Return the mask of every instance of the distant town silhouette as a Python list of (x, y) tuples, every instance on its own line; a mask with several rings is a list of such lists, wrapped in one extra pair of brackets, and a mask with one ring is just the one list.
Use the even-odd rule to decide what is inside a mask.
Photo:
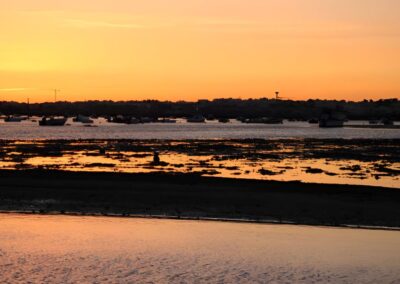
[(138, 117), (186, 117), (200, 114), (208, 118), (238, 118), (242, 117), (249, 118), (264, 117), (301, 120), (307, 120), (319, 117), (325, 113), (333, 112), (340, 113), (348, 119), (355, 120), (387, 119), (400, 120), (400, 101), (396, 99), (376, 100), (378, 101), (366, 100), (357, 102), (340, 100), (315, 100), (299, 101), (261, 98), (262, 99), (225, 99), (201, 100), (194, 102), (180, 101), (176, 102), (151, 100), (139, 101), (93, 101), (71, 102), (61, 101), (54, 103), (36, 103), (32, 104), (0, 101), (0, 114), (5, 115), (75, 115), (81, 114), (91, 116), (101, 116), (130, 115)]

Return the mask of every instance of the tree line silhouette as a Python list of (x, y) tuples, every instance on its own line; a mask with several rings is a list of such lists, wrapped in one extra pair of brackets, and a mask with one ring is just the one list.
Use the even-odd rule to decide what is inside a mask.
[(344, 114), (349, 119), (362, 120), (387, 118), (393, 120), (400, 120), (400, 101), (396, 99), (389, 99), (373, 101), (367, 100), (356, 102), (352, 101), (324, 100), (308, 100), (304, 101), (280, 100), (262, 98), (260, 99), (226, 99), (200, 100), (196, 102), (178, 101), (178, 102), (150, 100), (140, 101), (97, 101), (69, 102), (63, 101), (52, 103), (36, 103), (32, 104), (13, 102), (0, 102), (0, 114), (5, 115), (28, 115), (35, 116), (66, 115), (70, 116), (80, 114), (91, 116), (103, 116), (126, 115), (141, 117), (187, 117), (196, 114), (201, 114), (207, 117), (230, 118), (247, 117), (245, 118), (266, 117), (301, 120), (306, 120), (318, 117), (323, 113), (330, 112), (336, 112)]

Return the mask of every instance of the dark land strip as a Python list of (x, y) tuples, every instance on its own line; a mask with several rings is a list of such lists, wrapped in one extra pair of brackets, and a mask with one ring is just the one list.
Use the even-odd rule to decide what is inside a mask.
[(190, 218), (195, 219), (214, 218), (224, 220), (233, 219), (264, 222), (276, 222), (315, 225), (342, 226), (347, 225), (400, 228), (400, 189), (363, 186), (315, 184), (296, 182), (285, 182), (205, 177), (195, 174), (168, 174), (162, 173), (140, 174), (71, 172), (43, 170), (0, 170), (0, 210), (4, 212), (56, 213), (61, 214), (93, 214), (129, 216), (164, 216), (174, 218)]

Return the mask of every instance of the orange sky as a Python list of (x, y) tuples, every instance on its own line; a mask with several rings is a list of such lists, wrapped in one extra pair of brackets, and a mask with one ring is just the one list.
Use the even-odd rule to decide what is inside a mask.
[(280, 90), (284, 96), (294, 99), (306, 99), (310, 98), (359, 100), (363, 99), (400, 98), (400, 0), (181, 0), (0, 0), (0, 100), (25, 101), (28, 96), (32, 102), (53, 101), (53, 88), (61, 89), (58, 99), (71, 101), (97, 99), (125, 100), (136, 99), (185, 100), (222, 97), (272, 97), (275, 90)]

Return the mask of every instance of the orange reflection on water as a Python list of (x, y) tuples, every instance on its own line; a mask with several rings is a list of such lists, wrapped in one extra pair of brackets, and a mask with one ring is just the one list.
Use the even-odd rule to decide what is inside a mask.
[[(355, 184), (391, 187), (400, 188), (400, 175), (379, 172), (376, 166), (376, 162), (364, 162), (353, 160), (303, 159), (297, 158), (273, 159), (259, 159), (253, 160), (246, 158), (220, 158), (220, 156), (200, 155), (191, 155), (179, 153), (160, 153), (161, 163), (153, 163), (153, 152), (110, 151), (104, 154), (93, 151), (78, 151), (70, 152), (55, 156), (43, 156), (27, 157), (24, 162), (20, 162), (4, 159), (0, 163), (0, 167), (5, 169), (26, 168), (36, 168), (55, 169), (73, 171), (119, 172), (130, 173), (170, 172), (179, 173), (200, 173), (207, 176), (288, 181), (296, 180), (306, 182), (342, 184)], [(400, 163), (393, 163), (388, 169), (400, 170)]]
[(217, 282), (220, 278), (229, 283), (238, 282), (280, 282), (276, 279), (285, 279), (291, 283), (329, 282), (341, 279), (354, 283), (376, 282), (395, 283), (400, 267), (400, 232), (392, 231), (329, 228), (284, 225), (268, 225), (219, 222), (164, 220), (125, 218), (43, 216), (0, 214), (0, 241), (1, 245), (0, 264), (0, 276), (5, 283), (41, 283), (45, 282), (58, 283), (97, 283), (101, 282), (116, 283), (138, 283), (154, 281), (163, 283), (178, 282), (192, 283), (201, 279), (205, 282)]

